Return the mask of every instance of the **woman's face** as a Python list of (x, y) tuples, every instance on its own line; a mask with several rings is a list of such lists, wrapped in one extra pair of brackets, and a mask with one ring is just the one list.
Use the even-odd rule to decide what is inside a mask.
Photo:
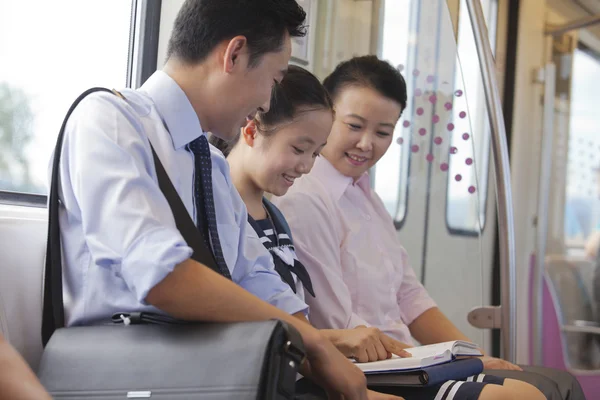
[(362, 86), (349, 86), (341, 89), (334, 100), (336, 114), (332, 129), (327, 144), (322, 152), (323, 156), (341, 173), (356, 180), (378, 162), (388, 149), (392, 141), (394, 129), (402, 111), (401, 105), (395, 101), (385, 97), (373, 89)]
[(250, 150), (246, 164), (249, 174), (255, 185), (264, 191), (282, 197), (293, 184), (296, 178), (310, 172), (316, 158), (327, 141), (333, 122), (332, 111), (323, 109), (301, 112), (293, 120), (276, 127), (274, 132), (266, 135), (257, 132)]

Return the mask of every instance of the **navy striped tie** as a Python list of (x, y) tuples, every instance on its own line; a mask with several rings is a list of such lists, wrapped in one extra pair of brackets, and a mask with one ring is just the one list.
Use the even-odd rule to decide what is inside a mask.
[[(226, 278), (231, 279), (230, 273), (224, 258), (218, 234), (212, 183), (212, 165), (208, 140), (204, 134), (190, 143), (188, 147), (193, 152), (195, 161), (195, 194), (197, 221), (197, 228), (203, 230), (206, 244), (212, 251), (220, 273)], [(210, 236), (210, 246), (209, 244), (207, 236)]]

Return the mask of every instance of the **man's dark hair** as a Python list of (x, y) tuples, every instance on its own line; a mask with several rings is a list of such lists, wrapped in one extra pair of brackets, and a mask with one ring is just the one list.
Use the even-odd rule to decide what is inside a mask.
[(350, 86), (359, 86), (371, 88), (378, 92), (385, 97), (395, 101), (400, 104), (403, 111), (407, 103), (407, 90), (405, 81), (400, 72), (387, 62), (379, 59), (375, 56), (367, 56), (355, 57), (347, 61), (340, 63), (332, 73), (322, 82), (334, 99), (341, 89)]
[(168, 58), (174, 57), (188, 64), (194, 64), (202, 62), (218, 44), (225, 40), (229, 40), (236, 36), (241, 35), (246, 37), (250, 54), (249, 61), (249, 66), (256, 66), (260, 61), (262, 55), (271, 52), (278, 52), (282, 47), (286, 31), (292, 37), (303, 37), (306, 32), (305, 24), (306, 14), (295, 0), (186, 0), (182, 6), (176, 18), (167, 51)]
[[(326, 89), (313, 74), (301, 67), (290, 65), (288, 71), (280, 84), (276, 84), (273, 89), (269, 111), (265, 113), (260, 112), (254, 117), (259, 133), (267, 137), (275, 133), (280, 127), (289, 122), (299, 115), (309, 111), (322, 110), (329, 110), (333, 115), (333, 103)], [(232, 141), (225, 141), (213, 135), (209, 139), (212, 144), (220, 149), (226, 157), (239, 140), (239, 133)]]

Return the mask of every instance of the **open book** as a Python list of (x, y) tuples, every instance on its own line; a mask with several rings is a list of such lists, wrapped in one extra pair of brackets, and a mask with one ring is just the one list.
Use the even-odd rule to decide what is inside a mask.
[(452, 361), (457, 357), (466, 356), (482, 356), (476, 344), (462, 341), (450, 341), (431, 345), (409, 348), (405, 350), (413, 356), (409, 358), (403, 358), (393, 355), (391, 359), (366, 363), (355, 363), (365, 374), (382, 373), (398, 372), (406, 370), (413, 370), (422, 369), (431, 366), (446, 363)]

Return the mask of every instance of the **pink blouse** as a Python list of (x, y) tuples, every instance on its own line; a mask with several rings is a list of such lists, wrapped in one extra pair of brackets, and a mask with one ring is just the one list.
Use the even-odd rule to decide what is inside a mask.
[(297, 180), (285, 197), (271, 198), (275, 205), (281, 209), (291, 228), (294, 244), (299, 258), (310, 274), (316, 295), (315, 299), (307, 293), (305, 299), (310, 307), (310, 320), (315, 327), (323, 329), (349, 329), (359, 325), (374, 326), (396, 339), (411, 344), (412, 339), (407, 326), (424, 312), (436, 305), (419, 281), (409, 263), (407, 252), (400, 244), (392, 220), (379, 197), (370, 187), (368, 174), (364, 175), (356, 182), (340, 173), (323, 157), (318, 157), (311, 173)]

